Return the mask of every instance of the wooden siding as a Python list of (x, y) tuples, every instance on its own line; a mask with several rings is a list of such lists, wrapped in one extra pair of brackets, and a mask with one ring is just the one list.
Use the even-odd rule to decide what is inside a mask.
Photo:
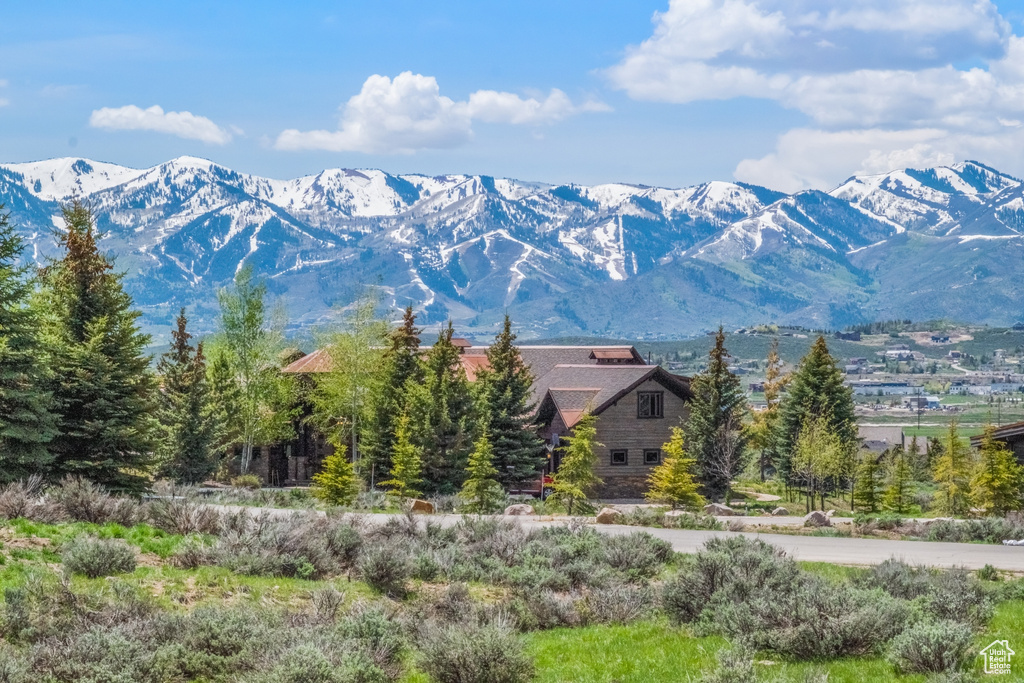
[[(646, 480), (654, 465), (644, 464), (644, 450), (659, 449), (669, 440), (673, 426), (682, 426), (689, 415), (689, 409), (682, 399), (653, 379), (645, 382), (600, 413), (597, 420), (597, 439), (602, 445), (597, 450), (597, 463), (594, 471), (605, 482), (596, 493), (601, 498), (641, 498), (646, 488)], [(638, 418), (638, 392), (657, 391), (663, 392), (663, 418)], [(628, 461), (627, 465), (611, 465), (611, 450), (628, 450)]]

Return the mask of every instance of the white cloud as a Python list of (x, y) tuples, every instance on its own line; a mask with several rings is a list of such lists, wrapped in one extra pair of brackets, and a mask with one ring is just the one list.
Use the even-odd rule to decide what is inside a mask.
[(368, 77), (358, 94), (350, 98), (343, 108), (338, 129), (333, 131), (324, 130), (304, 131), (289, 128), (279, 135), (274, 146), (282, 150), (301, 150), (354, 151), (368, 153), (413, 153), (418, 150), (451, 148), (464, 144), (473, 137), (473, 121), (522, 125), (550, 124), (580, 112), (607, 110), (606, 105), (591, 101), (575, 106), (563, 91), (555, 89), (541, 99), (534, 97), (524, 98), (512, 93), (489, 90), (476, 91), (465, 101), (456, 101), (440, 94), (439, 85), (434, 77), (404, 72), (392, 79), (379, 74)]
[(115, 108), (102, 108), (92, 112), (89, 123), (92, 127), (113, 130), (144, 130), (171, 134), (182, 138), (198, 140), (209, 144), (224, 145), (233, 138), (230, 132), (220, 127), (208, 118), (187, 112), (165, 112), (160, 106), (154, 106), (144, 109), (134, 105)]
[(671, 0), (667, 12), (654, 14), (655, 28), (650, 39), (628, 49), (623, 59), (605, 72), (611, 83), (634, 99), (682, 103), (700, 100), (752, 97), (772, 100), (807, 115), (812, 125), (784, 133), (779, 139), (776, 151), (760, 159), (745, 160), (736, 169), (737, 178), (791, 190), (806, 187), (826, 187), (853, 169), (878, 169), (887, 164), (903, 165), (936, 163), (963, 155), (1002, 154), (989, 140), (1017, 139), (1016, 125), (1024, 116), (1024, 39), (1016, 36), (990, 0), (761, 0)]

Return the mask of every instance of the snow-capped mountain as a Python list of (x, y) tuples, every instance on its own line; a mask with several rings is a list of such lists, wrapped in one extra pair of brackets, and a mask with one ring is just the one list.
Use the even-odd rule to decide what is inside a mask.
[[(768, 319), (805, 324), (836, 325), (899, 310), (905, 301), (958, 301), (957, 297), (905, 291), (900, 286), (916, 280), (913, 273), (932, 273), (924, 282), (970, 289), (977, 320), (1016, 319), (1014, 311), (978, 310), (978, 288), (1019, 274), (1024, 261), (993, 267), (986, 259), (1024, 249), (1024, 187), (1018, 180), (977, 163), (851, 178), (830, 193), (804, 192), (789, 196), (741, 183), (711, 182), (679, 190), (610, 183), (596, 186), (554, 185), (473, 175), (393, 175), (377, 170), (332, 169), (288, 181), (241, 174), (201, 158), (183, 157), (143, 170), (77, 158), (0, 165), (0, 199), (30, 245), (29, 253), (40, 261), (53, 251), (53, 230), (61, 228), (60, 204), (76, 196), (89, 204), (151, 331), (161, 335), (179, 306), (188, 306), (200, 328), (210, 329), (216, 315), (216, 293), (247, 262), (265, 277), (295, 326), (313, 325), (330, 317), (332, 309), (349, 304), (367, 284), (381, 286), (394, 306), (414, 305), (427, 323), (452, 317), (463, 331), (489, 331), (506, 309), (524, 327), (524, 336), (579, 332), (628, 336), (689, 335), (721, 322), (744, 324)], [(926, 267), (939, 252), (947, 269), (937, 276)], [(948, 272), (949, 264), (972, 264), (970, 273)], [(921, 317), (915, 309), (898, 315)], [(896, 282), (889, 272), (905, 273)]]

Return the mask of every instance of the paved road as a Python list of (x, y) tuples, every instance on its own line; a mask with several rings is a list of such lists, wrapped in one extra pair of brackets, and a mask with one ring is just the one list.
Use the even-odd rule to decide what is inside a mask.
[[(645, 528), (641, 530), (670, 542), (675, 550), (681, 552), (695, 552), (710, 538), (740, 535), (760, 539), (784, 549), (798, 560), (826, 562), (847, 565), (874, 565), (894, 557), (910, 564), (920, 564), (938, 567), (965, 567), (969, 569), (979, 569), (988, 564), (1001, 570), (1024, 573), (1024, 547), (1008, 547), (999, 545), (951, 543), (854, 538), (818, 537), (763, 533), (743, 533), (719, 531), (703, 531)], [(637, 527), (614, 525), (594, 525), (600, 532), (611, 534), (626, 534), (637, 531)]]
[[(890, 558), (896, 558), (908, 563), (947, 568), (956, 567), (979, 569), (987, 565), (1006, 571), (1024, 574), (1024, 548), (985, 544), (973, 544), (855, 538), (802, 536), (783, 534), (666, 529), (616, 525), (596, 525), (592, 527), (603, 534), (620, 535), (643, 531), (669, 542), (677, 552), (692, 553), (698, 551), (709, 538), (741, 535), (760, 539), (784, 549), (797, 560), (825, 562), (846, 565), (869, 566), (881, 563)], [(534, 517), (504, 518), (519, 521), (524, 527), (533, 528), (560, 525), (566, 522)], [(302, 511), (295, 510), (226, 506), (215, 506), (223, 509), (256, 512), (267, 511), (273, 516), (293, 515)], [(422, 517), (447, 526), (458, 522), (462, 516), (441, 514)], [(379, 523), (395, 515), (379, 514), (354, 514)]]

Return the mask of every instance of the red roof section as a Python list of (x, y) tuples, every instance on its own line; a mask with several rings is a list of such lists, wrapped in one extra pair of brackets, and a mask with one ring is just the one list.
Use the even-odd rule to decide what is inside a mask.
[(291, 374), (300, 374), (323, 373), (331, 371), (333, 368), (332, 360), (327, 349), (320, 349), (302, 357), (287, 366), (281, 370), (282, 373)]
[(468, 381), (472, 382), (476, 381), (478, 374), (481, 370), (486, 370), (490, 368), (488, 358), (484, 355), (464, 355), (460, 357), (460, 362), (466, 373)]

